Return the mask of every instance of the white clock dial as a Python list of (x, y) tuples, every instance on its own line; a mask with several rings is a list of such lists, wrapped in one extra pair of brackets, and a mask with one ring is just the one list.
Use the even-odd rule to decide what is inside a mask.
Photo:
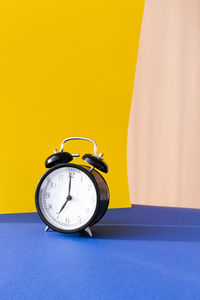
[(87, 174), (80, 169), (71, 166), (69, 167), (61, 167), (56, 169), (48, 174), (43, 181), (40, 187), (39, 194), (39, 206), (42, 214), (47, 221), (53, 226), (62, 230), (75, 230), (82, 227), (89, 222), (89, 221), (93, 216), (96, 210), (97, 204), (97, 194), (96, 189), (93, 182)]

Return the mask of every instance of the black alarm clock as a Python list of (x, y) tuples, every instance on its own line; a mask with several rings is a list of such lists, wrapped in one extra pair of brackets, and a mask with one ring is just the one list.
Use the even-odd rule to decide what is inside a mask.
[[(106, 173), (108, 172), (108, 166), (102, 159), (103, 153), (97, 154), (97, 145), (95, 141), (91, 139), (82, 137), (71, 137), (66, 139), (62, 142), (60, 152), (54, 151), (54, 154), (48, 157), (45, 162), (45, 166), (49, 169), (41, 178), (37, 186), (35, 196), (35, 200), (37, 211), (41, 219), (46, 225), (46, 231), (50, 228), (55, 231), (63, 233), (71, 233), (85, 231), (91, 236), (92, 236), (91, 226), (97, 223), (103, 216), (107, 210), (109, 202), (109, 191), (107, 183), (99, 171)], [(85, 165), (81, 165), (70, 162), (75, 158), (81, 156), (78, 154), (72, 154), (63, 151), (65, 143), (71, 140), (82, 140), (92, 142), (94, 145), (94, 154), (86, 154), (81, 158), (91, 166)]]

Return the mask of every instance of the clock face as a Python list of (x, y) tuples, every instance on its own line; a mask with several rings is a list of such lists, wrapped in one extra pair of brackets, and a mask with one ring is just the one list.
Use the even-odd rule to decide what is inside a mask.
[(67, 231), (75, 231), (85, 227), (95, 214), (97, 207), (97, 192), (94, 184), (91, 178), (87, 175), (87, 171), (84, 171), (80, 168), (69, 166), (63, 166), (55, 169), (47, 173), (47, 174), (39, 185), (39, 191), (37, 195), (37, 199), (40, 212), (46, 224), (53, 227), (58, 230)]

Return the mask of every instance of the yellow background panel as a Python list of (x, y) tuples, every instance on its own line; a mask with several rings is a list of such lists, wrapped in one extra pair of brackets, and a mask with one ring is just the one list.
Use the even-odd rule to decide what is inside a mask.
[[(0, 97), (1, 101), (0, 120), (1, 135), (0, 208), (0, 213), (28, 212), (35, 211), (34, 196), (36, 186), (39, 179), (45, 171), (44, 164), (46, 157), (53, 153), (53, 149), (59, 148), (63, 139), (70, 136), (83, 136), (95, 139), (98, 146), (98, 152), (104, 152), (104, 159), (109, 165), (110, 171), (105, 177), (110, 188), (111, 196), (110, 207), (130, 207), (127, 176), (126, 159), (127, 131), (129, 114), (142, 16), (144, 1), (48, 1), (44, 0), (26, 1), (8, 0), (0, 2)], [(93, 145), (85, 142), (68, 142), (64, 150), (82, 153), (93, 152)]]

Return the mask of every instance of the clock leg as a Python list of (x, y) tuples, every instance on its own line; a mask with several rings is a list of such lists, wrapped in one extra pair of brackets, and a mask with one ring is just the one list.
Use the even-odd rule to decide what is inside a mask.
[(47, 226), (45, 228), (45, 232), (51, 231), (55, 231), (54, 230)]
[(87, 227), (84, 229), (87, 234), (91, 237), (93, 237), (93, 236), (92, 232), (91, 227), (87, 226), (89, 227)]
[(46, 232), (50, 229), (49, 228), (47, 225), (45, 228), (45, 232)]
[(94, 166), (92, 166), (89, 170), (90, 174), (94, 168)]

